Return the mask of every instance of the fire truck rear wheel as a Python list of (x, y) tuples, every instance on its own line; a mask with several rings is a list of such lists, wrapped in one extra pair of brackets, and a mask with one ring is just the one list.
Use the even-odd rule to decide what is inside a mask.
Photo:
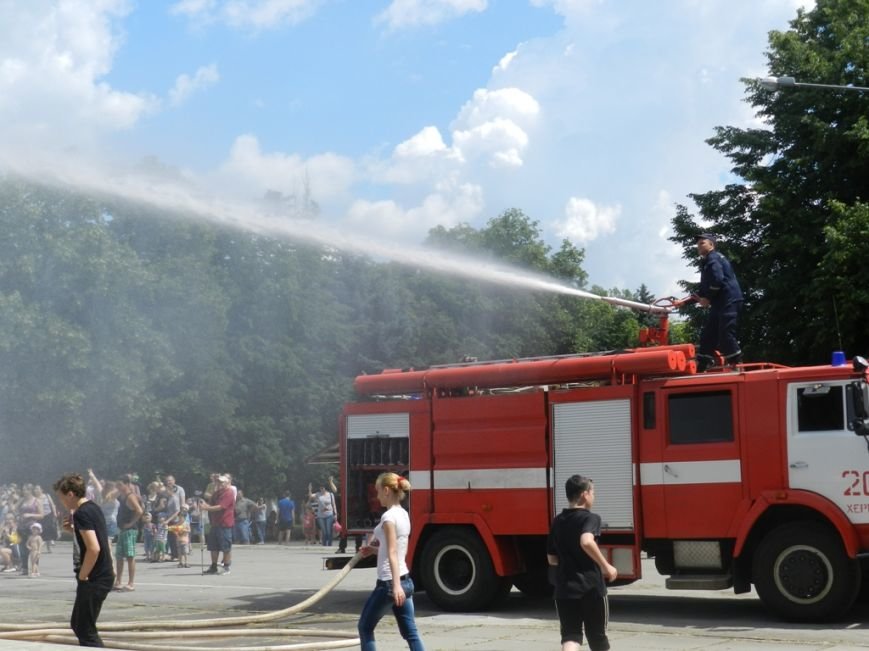
[(754, 556), (753, 578), (758, 594), (766, 606), (786, 620), (821, 621), (844, 615), (852, 606), (860, 587), (860, 570), (858, 561), (848, 558), (837, 534), (829, 529), (811, 522), (799, 522), (780, 526), (769, 533), (761, 542)]
[(462, 612), (486, 609), (509, 591), (511, 584), (509, 579), (497, 575), (487, 549), (476, 533), (468, 528), (452, 527), (436, 532), (426, 545), (423, 553), (421, 570), (427, 595), (440, 608), (450, 611)]

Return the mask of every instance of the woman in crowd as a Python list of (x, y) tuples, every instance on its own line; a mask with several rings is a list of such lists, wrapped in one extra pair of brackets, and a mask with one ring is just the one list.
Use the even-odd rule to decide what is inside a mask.
[(93, 500), (102, 510), (106, 524), (109, 539), (114, 538), (118, 533), (117, 516), (119, 507), (118, 496), (118, 492), (114, 481), (108, 480), (103, 481), (96, 477), (92, 469), (88, 469), (89, 483), (93, 485), (95, 490)]
[(47, 552), (51, 553), (53, 545), (59, 538), (59, 533), (57, 525), (57, 510), (55, 502), (49, 493), (43, 491), (40, 485), (35, 485), (33, 491), (35, 496), (42, 501), (44, 516), (42, 520), (43, 538), (45, 542)]
[(317, 524), (321, 534), (323, 546), (330, 547), (332, 543), (333, 529), (333, 524), (337, 517), (337, 508), (334, 494), (328, 490), (325, 485), (321, 485), (318, 493), (314, 494), (311, 491), (311, 484), (309, 484), (308, 491), (308, 499), (316, 499), (316, 508)]

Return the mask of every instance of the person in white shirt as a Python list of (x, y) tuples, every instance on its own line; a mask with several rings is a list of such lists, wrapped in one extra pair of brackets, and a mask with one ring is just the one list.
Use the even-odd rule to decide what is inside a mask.
[(406, 564), (406, 555), (411, 528), (409, 515), (401, 505), (406, 493), (412, 489), (408, 479), (390, 472), (379, 475), (376, 484), (380, 504), (386, 509), (374, 530), (372, 540), (360, 550), (364, 557), (377, 554), (377, 583), (366, 602), (359, 619), (358, 628), (362, 651), (376, 651), (374, 629), (385, 614), (391, 608), (398, 624), (399, 630), (411, 651), (425, 651), (416, 627), (413, 602), (414, 585)]

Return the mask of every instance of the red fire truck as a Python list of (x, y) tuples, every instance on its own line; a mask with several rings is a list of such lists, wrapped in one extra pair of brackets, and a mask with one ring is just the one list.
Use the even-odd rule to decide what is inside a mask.
[(794, 368), (765, 363), (697, 374), (692, 345), (634, 349), (610, 353), (437, 366), (422, 370), (389, 370), (356, 378), (357, 401), (346, 405), (341, 415), (339, 444), (345, 525), (350, 535), (370, 532), (380, 513), (372, 483), (385, 469), (407, 475), (414, 489), (407, 501), (413, 524), (408, 560), (417, 583), (441, 609), (474, 610), (489, 607), (513, 585), (530, 594), (547, 591), (545, 541), (553, 515), (565, 507), (564, 481), (576, 472), (595, 479), (596, 509), (604, 523), (600, 547), (618, 570), (619, 584), (641, 579), (641, 553), (652, 557), (668, 588), (749, 591), (753, 584), (765, 605), (786, 619), (824, 620), (847, 612), (858, 594), (869, 549), (869, 380), (865, 361), (856, 357), (853, 364)]

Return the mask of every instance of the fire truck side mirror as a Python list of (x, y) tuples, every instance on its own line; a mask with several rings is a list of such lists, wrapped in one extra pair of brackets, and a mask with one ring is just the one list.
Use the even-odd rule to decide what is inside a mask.
[(869, 435), (869, 385), (865, 381), (851, 382), (846, 386), (846, 390), (848, 398), (847, 403), (847, 415), (848, 429), (851, 429), (856, 435), (863, 436)]

